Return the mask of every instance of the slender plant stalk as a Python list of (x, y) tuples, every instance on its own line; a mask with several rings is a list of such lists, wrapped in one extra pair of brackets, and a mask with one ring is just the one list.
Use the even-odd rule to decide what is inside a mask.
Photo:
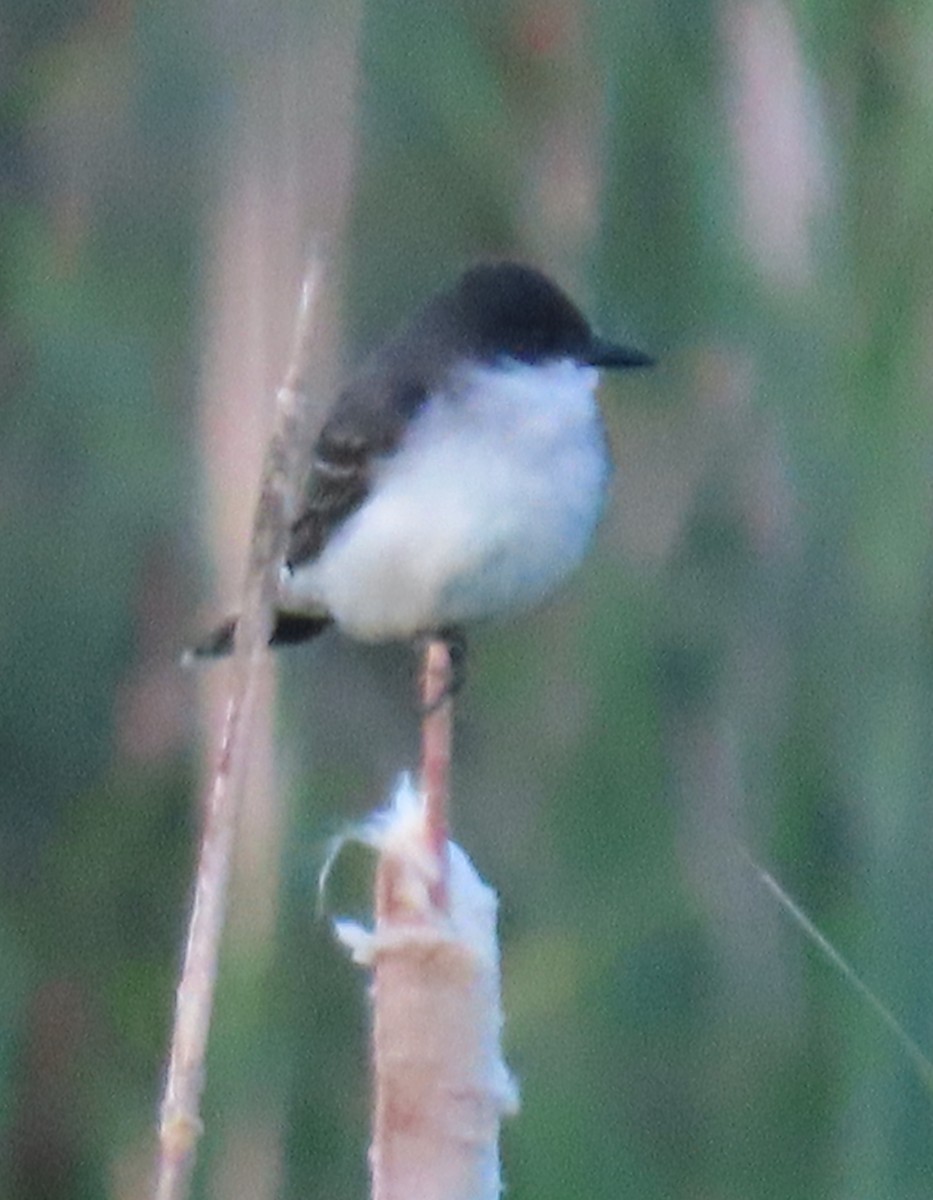
[(356, 961), (372, 970), (373, 1133), (370, 1154), (372, 1200), (498, 1200), (501, 1190), (497, 1136), (502, 1116), (517, 1109), (517, 1090), (503, 1062), (500, 1049), (501, 1011), (495, 894), (480, 878), (464, 852), (447, 839), (452, 724), (451, 665), (447, 644), (434, 640), (427, 646), (422, 675), (423, 726), (420, 788), (416, 792), (403, 780), (391, 810), (373, 826), (378, 850), (375, 926), (371, 933), (350, 922), (340, 922), (337, 933), (352, 950)]
[[(449, 771), (452, 741), (453, 707), (450, 691), (451, 665), (448, 647), (443, 641), (431, 639), (425, 648), (420, 677), (420, 696), (425, 714), (422, 724), (420, 787), (424, 852), (431, 861), (425, 864), (429, 878), (428, 891), (431, 906), (437, 914), (444, 914), (447, 908)], [(398, 862), (393, 855), (380, 855), (375, 884), (375, 915), (377, 923), (391, 921), (405, 914), (407, 903), (399, 888), (396, 876)]]
[(449, 825), (448, 813), (450, 792), (449, 776), (452, 751), (453, 705), (451, 690), (452, 682), (452, 665), (448, 646), (443, 640), (431, 639), (425, 648), (421, 678), (421, 689), (423, 709), (421, 761), (421, 790), (424, 797), (426, 825), (432, 848), (438, 859), (439, 881), (433, 900), (441, 908), (445, 906)]
[(207, 796), (194, 899), (176, 1005), (170, 1055), (161, 1109), (155, 1200), (184, 1200), (188, 1193), (200, 1132), (200, 1103), (205, 1077), (205, 1058), (215, 990), (220, 943), (225, 919), (229, 873), (249, 748), (251, 720), (259, 669), (273, 625), (279, 566), (285, 554), (287, 533), (306, 466), (313, 425), (306, 384), (312, 349), (314, 304), (320, 288), (321, 268), (315, 260), (304, 278), (289, 364), (275, 401), (275, 414), (254, 521), (243, 599), (235, 639), (231, 686), (220, 753)]

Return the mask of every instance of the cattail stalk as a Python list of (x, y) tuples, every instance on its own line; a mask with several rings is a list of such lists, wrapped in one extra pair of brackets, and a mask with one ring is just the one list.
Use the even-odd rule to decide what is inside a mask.
[(417, 793), (406, 779), (399, 785), (392, 808), (373, 822), (368, 835), (378, 848), (375, 925), (371, 932), (349, 922), (338, 922), (338, 935), (352, 950), (355, 960), (371, 970), (374, 1113), (370, 1160), (373, 1200), (497, 1200), (501, 1193), (498, 1139), (501, 1117), (517, 1109), (517, 1092), (499, 1049), (502, 1021), (495, 893), (481, 880), (466, 854), (446, 837), (453, 702), (449, 696), (450, 660), (446, 644), (433, 640), (426, 650), (423, 680), (422, 778)]
[(200, 1103), (205, 1077), (205, 1057), (213, 1006), (220, 943), (226, 914), (227, 892), (239, 804), (243, 790), (257, 680), (273, 625), (279, 566), (285, 555), (287, 533), (305, 468), (312, 414), (306, 397), (306, 380), (312, 345), (312, 314), (320, 283), (321, 269), (313, 264), (305, 276), (288, 370), (276, 397), (273, 431), (268, 447), (251, 540), (249, 562), (234, 647), (232, 685), (219, 757), (208, 791), (194, 897), (180, 982), (178, 987), (171, 1050), (161, 1108), (155, 1200), (183, 1200), (188, 1193), (200, 1132)]

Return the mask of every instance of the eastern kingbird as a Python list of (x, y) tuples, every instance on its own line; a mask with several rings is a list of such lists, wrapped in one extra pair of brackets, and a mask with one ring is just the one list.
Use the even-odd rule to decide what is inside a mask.
[[(314, 447), (306, 503), (290, 534), (271, 644), (309, 640), (332, 624), (354, 638), (376, 642), (450, 632), (475, 619), (502, 614), (537, 603), (580, 563), (600, 517), (611, 467), (606, 438), (595, 395), (599, 369), (648, 367), (648, 356), (597, 337), (572, 301), (542, 273), (521, 264), (505, 262), (472, 267), (449, 289), (431, 298), (402, 330), (372, 355), (341, 393)], [(195, 656), (220, 656), (232, 649), (235, 617), (193, 648)]]

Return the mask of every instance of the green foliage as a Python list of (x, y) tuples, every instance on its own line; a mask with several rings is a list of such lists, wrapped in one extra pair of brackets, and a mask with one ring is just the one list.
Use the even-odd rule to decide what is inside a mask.
[[(562, 277), (600, 321), (660, 356), (657, 372), (608, 384), (604, 400), (620, 476), (596, 555), (553, 605), (505, 628), (475, 630), (455, 749), (456, 833), (502, 896), (508, 1054), (523, 1081), (524, 1111), (505, 1131), (505, 1172), (513, 1200), (688, 1196), (920, 1200), (933, 1177), (929, 1095), (901, 1048), (760, 887), (740, 847), (767, 864), (928, 1052), (933, 976), (929, 952), (933, 679), (930, 610), (931, 314), (931, 5), (610, 3), (448, 4), (395, 1), (362, 5), (358, 52), (357, 168), (342, 267), (350, 360), (467, 260), (489, 253), (533, 257)], [(170, 666), (193, 621), (198, 572), (191, 548), (202, 522), (194, 430), (213, 209), (225, 194), (227, 142), (296, 45), (316, 45), (342, 18), (336, 4), (217, 11), (212, 20), (175, 0), (155, 7), (11, 5), (0, 107), (0, 367), (2, 371), (0, 688), (0, 1194), (14, 1200), (87, 1200), (132, 1194), (150, 1143), (198, 825), (189, 696)], [(236, 1195), (235, 1147), (262, 1134), (284, 1197), (363, 1195), (367, 1108), (363, 984), (314, 915), (316, 869), (334, 829), (380, 802), (396, 770), (413, 765), (416, 733), (407, 655), (329, 642), (291, 656), (280, 755), (293, 780), (274, 933), (260, 945), (233, 940), (224, 959), (196, 1194)], [(792, 222), (769, 244), (764, 223), (775, 216)]]

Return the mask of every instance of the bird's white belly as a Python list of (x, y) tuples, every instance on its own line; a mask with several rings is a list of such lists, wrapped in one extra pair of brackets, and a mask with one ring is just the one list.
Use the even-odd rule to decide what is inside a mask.
[(601, 512), (609, 464), (595, 394), (597, 371), (565, 361), (536, 367), (515, 364), (510, 370), (475, 369), (461, 378), (455, 394), (431, 397), (406, 433), (401, 447), (377, 467), (367, 501), (336, 530), (317, 559), (283, 580), (283, 602), (292, 608), (326, 609), (348, 634), (366, 640), (401, 638), (535, 603), (580, 562)]

